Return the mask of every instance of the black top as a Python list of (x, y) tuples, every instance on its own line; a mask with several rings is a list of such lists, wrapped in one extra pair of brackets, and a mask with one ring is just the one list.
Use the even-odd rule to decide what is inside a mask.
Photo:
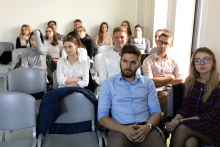
[(83, 39), (80, 39), (82, 44), (86, 47), (87, 53), (87, 54), (90, 58), (91, 60), (94, 53), (94, 44), (92, 40), (91, 39), (87, 39), (85, 36)]
[(16, 42), (16, 49), (19, 48), (26, 48), (28, 46), (21, 46), (19, 37), (17, 37)]

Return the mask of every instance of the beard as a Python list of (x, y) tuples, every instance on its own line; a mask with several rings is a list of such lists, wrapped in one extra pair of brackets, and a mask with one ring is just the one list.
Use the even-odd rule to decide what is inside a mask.
[[(122, 77), (129, 78), (130, 78), (135, 75), (138, 68), (136, 68), (133, 72), (131, 69), (122, 69), (121, 66), (122, 65), (120, 65)], [(129, 70), (130, 72), (130, 74), (125, 73), (125, 71), (123, 70)]]

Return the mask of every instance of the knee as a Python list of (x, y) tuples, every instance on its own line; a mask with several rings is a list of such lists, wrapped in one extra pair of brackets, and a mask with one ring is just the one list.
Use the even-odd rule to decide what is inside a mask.
[(199, 145), (199, 140), (195, 137), (191, 137), (187, 139), (185, 145), (185, 147), (198, 147)]
[(176, 130), (175, 133), (177, 132), (181, 133), (179, 132), (183, 133), (189, 128), (184, 125), (179, 125)]

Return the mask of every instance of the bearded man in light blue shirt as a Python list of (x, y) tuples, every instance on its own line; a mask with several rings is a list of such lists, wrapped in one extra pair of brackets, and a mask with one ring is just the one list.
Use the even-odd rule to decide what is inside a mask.
[[(110, 130), (108, 136), (108, 142), (107, 147), (132, 147), (136, 146), (145, 147), (166, 147), (159, 133), (154, 129), (159, 123), (161, 119), (161, 114), (162, 114), (157, 96), (156, 90), (153, 82), (150, 78), (143, 76), (139, 75), (136, 71), (141, 65), (140, 61), (141, 57), (141, 52), (136, 46), (132, 45), (127, 45), (122, 48), (121, 55), (120, 63), (121, 73), (112, 76), (104, 81), (100, 88), (99, 96), (98, 113), (98, 119), (101, 125), (102, 125)], [(110, 119), (109, 115), (110, 111), (112, 115)]]

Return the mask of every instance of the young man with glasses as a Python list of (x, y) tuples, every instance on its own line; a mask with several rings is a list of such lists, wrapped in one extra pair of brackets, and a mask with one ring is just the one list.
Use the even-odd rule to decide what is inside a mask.
[[(56, 31), (57, 25), (56, 21), (53, 20), (48, 22), (48, 26), (52, 26), (55, 30)], [(56, 32), (57, 34), (56, 34), (58, 39), (62, 41), (63, 43), (64, 39), (64, 35), (60, 34)], [(46, 34), (44, 38), (46, 39)]]
[(164, 33), (162, 33), (159, 37), (157, 45), (157, 49), (156, 53), (152, 55), (145, 59), (142, 66), (143, 68), (143, 75), (148, 77), (152, 79), (155, 85), (155, 87), (165, 86), (162, 91), (158, 91), (157, 94), (160, 104), (161, 108), (164, 113), (162, 117), (162, 123), (168, 121), (167, 118), (167, 93), (171, 86), (176, 84), (183, 83), (185, 78), (184, 77), (181, 71), (180, 67), (175, 59), (167, 54), (168, 50), (172, 47), (171, 41), (172, 43), (172, 35), (168, 32)]
[[(155, 37), (154, 35), (156, 46), (158, 42), (158, 40), (159, 36), (163, 33), (169, 33), (169, 31), (165, 29), (160, 29), (155, 32)], [(148, 56), (149, 56), (156, 53), (157, 49), (157, 46), (153, 48), (152, 48)], [(167, 51), (169, 52), (174, 48), (172, 47)]]

